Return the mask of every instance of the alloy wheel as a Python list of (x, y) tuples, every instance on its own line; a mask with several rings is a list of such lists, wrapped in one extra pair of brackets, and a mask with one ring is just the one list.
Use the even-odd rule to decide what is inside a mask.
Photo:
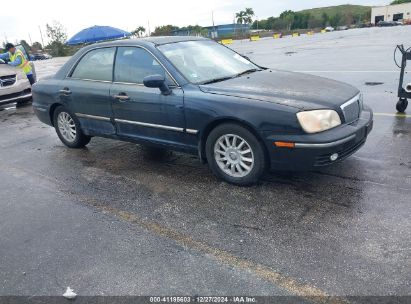
[(75, 123), (72, 117), (66, 112), (60, 112), (58, 115), (57, 119), (58, 125), (59, 130), (62, 136), (66, 141), (71, 143), (75, 141), (77, 132)]
[(214, 146), (214, 155), (216, 162), (222, 171), (229, 175), (229, 176), (238, 178), (247, 176), (252, 170), (254, 166), (254, 154), (249, 143), (246, 140), (239, 136), (234, 134), (225, 134), (219, 138), (216, 142)]

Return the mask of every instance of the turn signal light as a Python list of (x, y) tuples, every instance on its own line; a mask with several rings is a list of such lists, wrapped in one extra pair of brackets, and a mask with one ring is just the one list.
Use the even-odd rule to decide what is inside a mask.
[(296, 147), (295, 146), (295, 143), (290, 142), (286, 142), (276, 141), (278, 142), (274, 142), (274, 145), (277, 147), (292, 148)]

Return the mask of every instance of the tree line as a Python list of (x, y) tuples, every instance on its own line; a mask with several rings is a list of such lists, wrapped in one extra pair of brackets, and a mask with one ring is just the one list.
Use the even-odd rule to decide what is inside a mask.
[(401, 4), (406, 3), (410, 3), (411, 1), (411, 0), (395, 0), (391, 2), (391, 5)]
[(251, 28), (253, 29), (276, 30), (276, 31), (283, 30), (309, 29), (330, 26), (350, 25), (363, 22), (366, 20), (370, 20), (370, 12), (366, 14), (360, 13), (344, 12), (346, 13), (336, 12), (335, 14), (329, 15), (325, 12), (322, 13), (320, 17), (315, 16), (307, 12), (296, 12), (288, 10), (281, 13), (279, 17), (271, 17), (258, 21), (254, 21)]
[(185, 31), (191, 35), (200, 35), (205, 36), (208, 34), (208, 30), (205, 28), (198, 25), (190, 25), (182, 27), (180, 27), (173, 25), (164, 25), (155, 27), (154, 33), (153, 31), (150, 36), (168, 36), (173, 34), (173, 32), (178, 31)]

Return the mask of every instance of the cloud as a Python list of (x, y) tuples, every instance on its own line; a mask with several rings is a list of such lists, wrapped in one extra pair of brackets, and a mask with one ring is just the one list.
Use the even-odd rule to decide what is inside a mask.
[[(212, 14), (214, 10), (214, 19), (216, 24), (232, 23), (234, 19), (234, 13), (246, 7), (252, 7), (259, 19), (271, 16), (277, 16), (284, 10), (299, 10), (308, 8), (343, 4), (344, 0), (313, 0), (309, 1), (293, 0), (279, 0), (275, 1), (259, 0), (209, 0), (205, 1), (191, 0), (177, 0), (173, 1), (163, 0), (139, 2), (130, 0), (114, 1), (98, 1), (72, 0), (63, 4), (54, 0), (38, 0), (34, 6), (32, 1), (22, 0), (18, 3), (25, 7), (29, 7), (26, 14), (21, 14), (12, 9), (0, 11), (0, 42), (6, 39), (13, 41), (24, 39), (30, 42), (29, 35), (33, 41), (41, 41), (39, 27), (41, 26), (45, 40), (45, 24), (50, 23), (54, 20), (58, 21), (66, 27), (69, 37), (84, 28), (95, 25), (109, 25), (130, 31), (141, 25), (148, 29), (149, 23), (152, 32), (157, 25), (171, 24), (179, 26), (192, 25), (199, 25), (206, 26), (212, 24)], [(387, 1), (381, 0), (356, 0), (354, 4), (373, 5), (384, 5)]]

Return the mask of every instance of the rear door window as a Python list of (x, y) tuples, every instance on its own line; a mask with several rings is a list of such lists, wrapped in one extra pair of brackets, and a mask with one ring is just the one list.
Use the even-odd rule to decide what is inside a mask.
[(106, 48), (96, 49), (89, 52), (85, 55), (83, 57), (77, 65), (71, 75), (72, 78), (88, 80), (107, 81), (112, 81), (113, 63), (114, 63), (115, 49), (114, 47), (110, 48)]

